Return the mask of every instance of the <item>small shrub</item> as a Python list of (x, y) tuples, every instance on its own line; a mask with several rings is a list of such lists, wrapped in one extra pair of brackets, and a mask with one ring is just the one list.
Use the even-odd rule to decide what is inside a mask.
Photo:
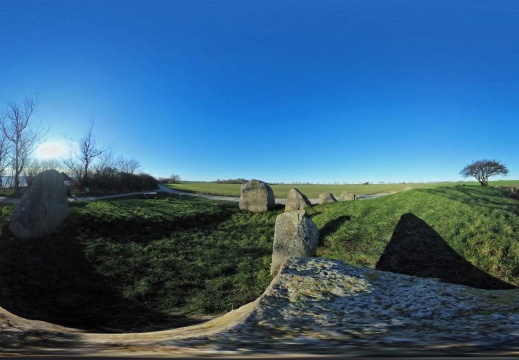
[(150, 175), (145, 173), (136, 174), (120, 172), (113, 168), (108, 167), (91, 175), (86, 186), (89, 187), (91, 193), (98, 194), (103, 194), (138, 191), (148, 190), (152, 190), (157, 188), (158, 183), (156, 179)]

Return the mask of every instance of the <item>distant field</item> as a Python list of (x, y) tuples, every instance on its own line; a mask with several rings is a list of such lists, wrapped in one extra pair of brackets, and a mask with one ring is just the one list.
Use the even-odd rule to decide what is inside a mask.
[[(464, 184), (468, 186), (480, 186), (478, 182), (474, 181), (465, 181), (467, 182), (435, 183), (410, 183), (388, 184), (371, 184), (367, 185), (357, 184), (330, 185), (326, 184), (277, 184), (271, 185), (276, 198), (285, 198), (291, 188), (296, 188), (310, 198), (317, 198), (319, 194), (328, 192), (337, 197), (344, 191), (359, 195), (367, 195), (396, 192), (413, 189), (431, 189), (444, 186), (451, 186)], [(169, 187), (177, 190), (201, 194), (205, 194), (240, 197), (240, 184), (222, 184), (203, 182), (188, 182), (190, 183), (168, 184)], [(519, 185), (519, 180), (504, 180), (500, 181), (491, 181), (490, 186), (506, 186)]]

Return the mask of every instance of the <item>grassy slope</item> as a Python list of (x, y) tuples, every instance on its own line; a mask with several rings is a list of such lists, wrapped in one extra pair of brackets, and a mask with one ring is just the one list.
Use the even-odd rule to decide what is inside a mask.
[(341, 259), (352, 264), (374, 268), (390, 239), (402, 215), (410, 212), (425, 222), (440, 235), (449, 246), (466, 259), (481, 269), (498, 278), (515, 285), (519, 285), (519, 244), (516, 240), (519, 236), (519, 206), (518, 201), (509, 197), (498, 189), (472, 186), (457, 186), (408, 191), (377, 199), (365, 201), (331, 203), (314, 207), (308, 212), (321, 230), (321, 239), (325, 244), (317, 250), (319, 256)]
[[(316, 198), (322, 193), (331, 193), (338, 198), (344, 190), (358, 195), (363, 195), (394, 192), (398, 192), (408, 189), (428, 189), (446, 186), (464, 185), (479, 186), (478, 182), (460, 182), (458, 183), (420, 183), (398, 184), (376, 184), (362, 185), (358, 184), (344, 185), (310, 184), (275, 184), (271, 185), (276, 198), (286, 198), (288, 192), (291, 188), (295, 187), (310, 198)], [(188, 182), (190, 183), (170, 184), (168, 186), (178, 190), (203, 194), (231, 196), (240, 197), (240, 184), (222, 184), (202, 182)], [(507, 181), (498, 181), (490, 182), (490, 185), (497, 186), (502, 186), (519, 185), (519, 180), (511, 180)]]
[[(158, 329), (188, 323), (182, 316), (221, 313), (244, 304), (258, 297), (271, 280), (269, 273), (275, 217), (283, 210), (254, 214), (239, 211), (237, 204), (193, 199), (164, 197), (157, 199), (121, 199), (71, 205), (69, 219), (55, 234), (29, 243), (23, 243), (11, 238), (7, 225), (12, 206), (0, 205), (0, 219), (3, 225), (0, 237), (0, 304), (20, 315), (88, 328), (128, 331)], [(374, 268), (402, 215), (410, 212), (433, 228), (450, 247), (478, 267), (511, 284), (519, 285), (519, 245), (517, 241), (519, 229), (518, 202), (497, 189), (472, 186), (457, 186), (414, 190), (371, 200), (325, 204), (313, 207), (308, 212), (320, 229), (323, 246), (318, 248), (318, 256), (342, 259), (352, 264)]]

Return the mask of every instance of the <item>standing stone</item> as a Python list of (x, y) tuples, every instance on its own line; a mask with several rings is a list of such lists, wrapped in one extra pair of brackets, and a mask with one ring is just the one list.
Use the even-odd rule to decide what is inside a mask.
[(275, 224), (275, 230), (271, 268), (270, 272), (272, 276), (278, 272), (283, 263), (290, 257), (310, 257), (314, 255), (319, 242), (319, 230), (312, 220), (306, 216), (306, 211), (301, 210), (299, 211), (291, 211), (283, 213), (277, 216)]
[(52, 169), (42, 172), (36, 176), (31, 186), (24, 194), (18, 203), (14, 207), (9, 227), (15, 236), (22, 239), (26, 239), (38, 237), (52, 232), (68, 217), (68, 204), (66, 194), (66, 190), (63, 176), (57, 171)]
[(340, 197), (340, 201), (353, 201), (354, 199), (354, 194), (350, 193), (346, 191), (345, 191), (341, 193)]
[(322, 204), (331, 202), (335, 202), (337, 201), (334, 196), (330, 193), (323, 193), (319, 195), (319, 204)]
[(297, 189), (293, 188), (289, 190), (285, 207), (285, 211), (303, 210), (307, 207), (311, 207), (312, 205), (308, 198)]
[(250, 181), (242, 185), (240, 199), (239, 204), (239, 208), (243, 210), (247, 210), (253, 212), (265, 212), (275, 207), (275, 201), (274, 194), (270, 186), (266, 183), (259, 180), (250, 180)]

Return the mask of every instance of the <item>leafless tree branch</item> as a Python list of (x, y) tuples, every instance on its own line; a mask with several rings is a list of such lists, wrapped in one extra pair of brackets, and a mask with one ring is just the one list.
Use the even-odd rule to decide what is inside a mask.
[(3, 135), (9, 144), (10, 148), (10, 164), (13, 171), (15, 192), (18, 192), (20, 187), (20, 177), (28, 163), (32, 153), (41, 142), (49, 130), (44, 128), (40, 125), (33, 125), (31, 118), (39, 102), (37, 96), (24, 98), (20, 103), (10, 101), (7, 104), (7, 110), (0, 119), (0, 124)]

